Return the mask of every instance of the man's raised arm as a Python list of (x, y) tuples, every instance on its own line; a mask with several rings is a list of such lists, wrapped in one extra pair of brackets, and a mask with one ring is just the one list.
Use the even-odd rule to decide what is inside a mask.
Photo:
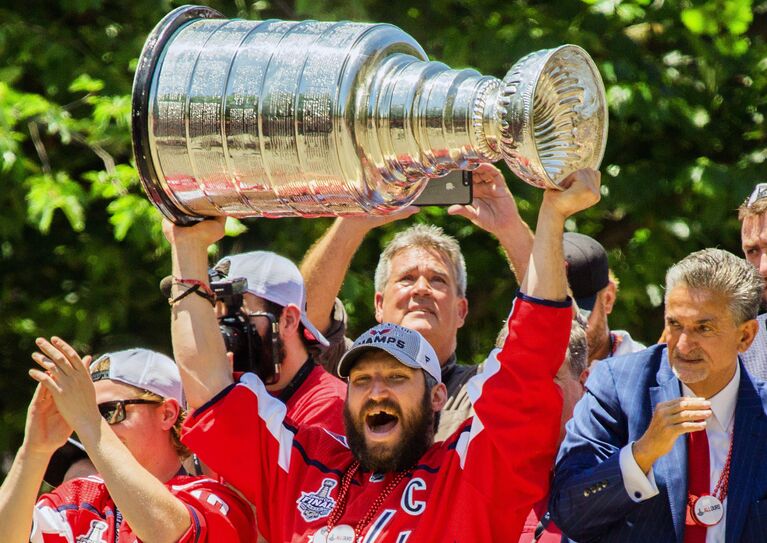
[(343, 217), (336, 219), (328, 230), (312, 246), (305, 255), (299, 268), (303, 277), (307, 294), (307, 317), (322, 333), (327, 332), (331, 322), (331, 312), (353, 258), (363, 241), (366, 234), (372, 229), (396, 220), (407, 218), (419, 210), (414, 207), (408, 207), (390, 215), (384, 216)]
[[(174, 357), (179, 367), (189, 408), (197, 408), (205, 403), (233, 382), (232, 372), (214, 310), (210, 301), (194, 293), (172, 303), (171, 314), (171, 329)], [(173, 284), (171, 291), (171, 300), (175, 299), (186, 290), (193, 287), (196, 281), (209, 287), (207, 248), (224, 236), (224, 218), (213, 220), (206, 220), (192, 226), (181, 227), (164, 220), (163, 230), (171, 245)]]
[[(498, 542), (511, 533), (518, 533), (531, 507), (547, 494), (550, 472), (556, 452), (562, 405), (561, 392), (553, 380), (564, 360), (571, 326), (572, 310), (567, 297), (567, 285), (562, 245), (564, 223), (569, 216), (599, 201), (599, 173), (591, 170), (582, 170), (568, 177), (561, 191), (550, 190), (546, 192), (539, 214), (538, 226), (526, 276), (508, 321), (508, 334), (502, 349), (494, 351), (486, 361), (483, 372), (469, 382), (469, 393), (476, 413), (470, 431), (458, 440), (456, 450), (463, 460), (463, 477), (488, 500), (509, 505), (491, 513), (489, 524)], [(475, 500), (476, 496), (467, 495), (464, 499)]]
[(523, 293), (536, 298), (554, 301), (566, 300), (567, 294), (567, 282), (563, 249), (563, 234), (565, 221), (572, 215), (595, 204), (600, 199), (600, 173), (594, 170), (584, 169), (571, 174), (562, 184), (563, 191), (547, 190), (544, 195), (543, 202), (539, 212), (534, 243), (527, 272), (520, 288)]

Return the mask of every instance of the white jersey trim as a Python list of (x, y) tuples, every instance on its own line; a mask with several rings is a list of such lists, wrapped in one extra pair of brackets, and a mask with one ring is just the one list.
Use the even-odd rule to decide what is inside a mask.
[(240, 378), (240, 384), (246, 387), (257, 396), (258, 414), (270, 433), (279, 443), (278, 464), (286, 473), (289, 469), (293, 442), (295, 434), (283, 424), (285, 420), (287, 409), (286, 405), (269, 394), (262, 382), (255, 374), (247, 373)]
[[(496, 348), (491, 351), (483, 364), (483, 371), (471, 378), (467, 383), (467, 393), (472, 406), (475, 406), (482, 394), (482, 389), (487, 381), (500, 371), (501, 365), (497, 355), (502, 351)], [(474, 439), (483, 431), (484, 425), (475, 410), (469, 433), (464, 432), (460, 437), (456, 445), (456, 451), (459, 455), (460, 465), (463, 470), (469, 446)]]
[(33, 511), (33, 525), (30, 540), (31, 543), (44, 543), (44, 539), (43, 534), (55, 534), (66, 539), (67, 543), (74, 543), (74, 536), (71, 527), (64, 514), (47, 505), (36, 505)]

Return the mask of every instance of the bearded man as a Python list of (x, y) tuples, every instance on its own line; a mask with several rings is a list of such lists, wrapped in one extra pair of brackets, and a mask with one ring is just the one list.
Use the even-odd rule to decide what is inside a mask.
[[(599, 200), (599, 173), (585, 169), (568, 177), (561, 191), (547, 191), (539, 214), (538, 233), (526, 277), (510, 317), (508, 338), (501, 350), (493, 352), (470, 387), (476, 414), (444, 442), (433, 443), (433, 427), (447, 396), (435, 351), (418, 332), (383, 323), (363, 334), (341, 362), (338, 372), (350, 379), (345, 404), (347, 439), (320, 427), (295, 426), (286, 415), (286, 407), (269, 394), (256, 375), (247, 373), (234, 382), (221, 339), (213, 345), (217, 356), (198, 364), (180, 361), (183, 383), (208, 399), (188, 420), (181, 440), (256, 506), (260, 533), (272, 542), (334, 542), (506, 541), (518, 533), (531, 506), (545, 495), (557, 441), (562, 399), (553, 380), (564, 359), (572, 315), (563, 262), (562, 237), (565, 219)], [(189, 228), (185, 237), (197, 236), (196, 251), (174, 251), (174, 275), (206, 281), (206, 241), (214, 242), (223, 234), (222, 221), (205, 221)], [(206, 329), (215, 317), (202, 297), (188, 295), (173, 305), (173, 318), (184, 318)], [(174, 231), (169, 240), (181, 239)]]

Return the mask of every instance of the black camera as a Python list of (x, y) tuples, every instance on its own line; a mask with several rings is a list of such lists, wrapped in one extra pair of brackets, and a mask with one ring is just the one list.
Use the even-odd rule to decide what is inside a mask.
[[(216, 299), (225, 305), (225, 314), (218, 318), (220, 331), (227, 351), (234, 354), (234, 372), (253, 372), (267, 385), (276, 383), (279, 379), (280, 363), (280, 347), (278, 339), (278, 320), (272, 313), (266, 312), (247, 313), (243, 311), (243, 296), (247, 289), (247, 280), (243, 278), (227, 279), (219, 271), (214, 269), (209, 272), (211, 288), (216, 295)], [(261, 336), (253, 323), (253, 318), (263, 318), (269, 320), (265, 337)]]

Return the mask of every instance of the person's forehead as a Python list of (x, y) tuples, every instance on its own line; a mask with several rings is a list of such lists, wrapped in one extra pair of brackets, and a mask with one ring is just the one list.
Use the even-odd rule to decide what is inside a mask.
[(382, 371), (403, 370), (412, 372), (417, 371), (403, 364), (393, 356), (385, 351), (377, 349), (373, 349), (363, 352), (355, 362), (350, 371), (350, 375), (356, 373), (374, 371)]
[(744, 218), (741, 227), (741, 235), (743, 243), (757, 243), (761, 240), (767, 242), (767, 213), (756, 215), (751, 215)]
[(724, 294), (710, 290), (690, 288), (683, 284), (676, 286), (671, 290), (667, 299), (665, 310), (666, 317), (681, 320), (687, 320), (696, 322), (717, 321), (730, 317), (729, 300)]
[(243, 295), (243, 305), (251, 310), (255, 310), (262, 311), (266, 309), (268, 304), (267, 300), (261, 297), (249, 292), (245, 292)]
[(418, 246), (404, 248), (393, 255), (391, 262), (392, 270), (403, 271), (419, 268), (427, 269), (452, 276), (452, 268), (449, 257), (438, 249), (430, 247), (422, 247)]

